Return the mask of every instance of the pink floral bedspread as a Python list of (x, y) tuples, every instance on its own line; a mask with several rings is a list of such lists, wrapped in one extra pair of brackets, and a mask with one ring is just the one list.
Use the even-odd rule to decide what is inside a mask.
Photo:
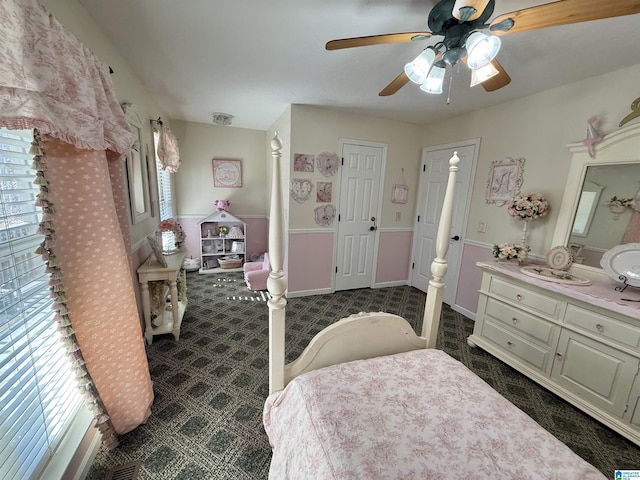
[(430, 349), (347, 363), (321, 369), (298, 377), (283, 390), (269, 396), (265, 405), (263, 419), (273, 450), (269, 479), (289, 479), (364, 479), (368, 480), (461, 478), (468, 479), (533, 479), (584, 480), (605, 478), (601, 473), (574, 453), (462, 364), (441, 351)]

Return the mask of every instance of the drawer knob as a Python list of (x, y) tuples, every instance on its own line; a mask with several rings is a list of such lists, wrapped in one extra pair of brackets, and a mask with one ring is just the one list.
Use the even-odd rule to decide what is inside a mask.
[(596, 326), (595, 326), (598, 331), (600, 331), (600, 332), (604, 330), (604, 328), (602, 324), (596, 324)]
[(517, 300), (521, 301), (523, 298), (524, 297), (520, 294), (517, 294), (516, 297)]
[(511, 341), (507, 341), (507, 345), (510, 347), (514, 345), (513, 344)]
[(515, 317), (514, 318), (513, 316), (512, 321), (515, 325), (518, 321), (519, 320)]

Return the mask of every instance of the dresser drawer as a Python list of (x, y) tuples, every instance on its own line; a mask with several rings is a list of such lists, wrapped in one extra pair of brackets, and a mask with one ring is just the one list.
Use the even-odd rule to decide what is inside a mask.
[(564, 306), (564, 302), (536, 293), (525, 287), (521, 287), (517, 284), (507, 282), (492, 276), (489, 286), (489, 293), (509, 300), (529, 309), (556, 319), (560, 318)]
[(550, 370), (550, 351), (540, 346), (534, 344), (508, 331), (497, 324), (485, 319), (482, 329), (481, 336), (495, 344), (510, 355), (518, 358), (530, 365), (546, 373)]
[(565, 322), (623, 345), (637, 348), (640, 344), (640, 325), (636, 326), (572, 305), (568, 305), (565, 317)]
[(546, 345), (555, 346), (560, 327), (540, 318), (492, 298), (488, 298), (485, 313), (494, 319), (502, 322), (512, 329), (516, 330), (519, 334), (523, 334)]

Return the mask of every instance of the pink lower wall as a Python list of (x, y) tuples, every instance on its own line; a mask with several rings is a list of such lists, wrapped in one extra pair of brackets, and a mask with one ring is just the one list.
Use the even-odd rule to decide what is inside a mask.
[(292, 293), (300, 291), (309, 291), (330, 289), (332, 285), (334, 236), (333, 232), (314, 232), (312, 233), (290, 233), (288, 237), (288, 291)]
[(492, 248), (470, 244), (465, 244), (464, 246), (459, 279), (458, 284), (455, 303), (466, 310), (475, 313), (477, 310), (479, 295), (478, 290), (480, 289), (482, 277), (482, 272), (480, 268), (476, 266), (476, 262), (481, 261), (493, 260)]
[(397, 282), (406, 282), (408, 278), (409, 267), (411, 259), (412, 231), (403, 231), (399, 232), (380, 232), (378, 255), (376, 271), (376, 283)]

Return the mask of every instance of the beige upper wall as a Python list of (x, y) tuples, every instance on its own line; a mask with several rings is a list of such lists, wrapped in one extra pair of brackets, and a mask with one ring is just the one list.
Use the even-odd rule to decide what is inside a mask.
[[(156, 119), (161, 116), (165, 121), (169, 121), (165, 113), (158, 105), (153, 97), (134, 73), (123, 57), (90, 17), (77, 0), (41, 0), (41, 4), (51, 13), (72, 33), (85, 45), (104, 62), (110, 66), (115, 71), (111, 77), (117, 97), (122, 104), (126, 102), (136, 104), (147, 119)], [(131, 226), (131, 241), (133, 245), (155, 230), (159, 220), (156, 212), (156, 216)], [(152, 135), (150, 122), (145, 122), (143, 126), (143, 137), (145, 141), (145, 147), (152, 151)], [(150, 160), (151, 172), (151, 178), (155, 179), (155, 163)], [(157, 198), (155, 180), (152, 181), (153, 198)]]
[[(388, 145), (385, 178), (381, 194), (383, 198), (382, 218), (378, 225), (382, 228), (411, 228), (414, 222), (415, 197), (421, 152), (421, 141), (422, 127), (418, 125), (387, 120), (308, 106), (292, 105), (292, 119), (291, 154), (300, 153), (318, 154), (325, 151), (338, 153), (339, 142), (341, 138), (383, 143)], [(314, 210), (319, 204), (315, 202), (315, 187), (312, 198), (304, 203), (290, 202), (290, 228), (323, 228), (315, 223)], [(402, 167), (405, 171), (404, 177), (409, 188), (410, 201), (406, 204), (391, 204), (391, 191)], [(325, 177), (314, 168), (314, 172), (309, 174), (302, 172), (289, 172), (293, 178), (311, 178), (315, 186), (318, 181), (328, 181), (333, 183), (333, 204), (338, 189), (337, 176)], [(400, 212), (401, 221), (396, 221), (395, 212)]]
[[(620, 120), (629, 113), (631, 102), (640, 95), (638, 80), (640, 76), (640, 64), (627, 68), (482, 110), (424, 127), (423, 146), (430, 146), (479, 137), (481, 141), (466, 238), (488, 243), (520, 242), (522, 224), (511, 219), (505, 208), (485, 203), (486, 186), (491, 162), (509, 157), (525, 159), (522, 191), (543, 193), (550, 200), (551, 211), (548, 217), (531, 222), (528, 239), (534, 253), (544, 254), (552, 247), (551, 242), (563, 194), (571, 156), (565, 145), (585, 139), (588, 119), (595, 114), (601, 121), (601, 131), (606, 134), (617, 129)], [(478, 222), (487, 222), (486, 234), (477, 232)]]
[[(205, 216), (215, 211), (214, 199), (226, 199), (232, 201), (230, 210), (235, 216), (250, 215), (266, 215), (268, 211), (267, 194), (265, 147), (267, 140), (265, 131), (221, 126), (173, 120), (172, 129), (178, 139), (182, 165), (175, 175), (175, 191), (180, 215), (200, 215)], [(214, 187), (212, 163), (212, 158), (229, 158), (242, 160), (242, 188), (226, 188)]]

